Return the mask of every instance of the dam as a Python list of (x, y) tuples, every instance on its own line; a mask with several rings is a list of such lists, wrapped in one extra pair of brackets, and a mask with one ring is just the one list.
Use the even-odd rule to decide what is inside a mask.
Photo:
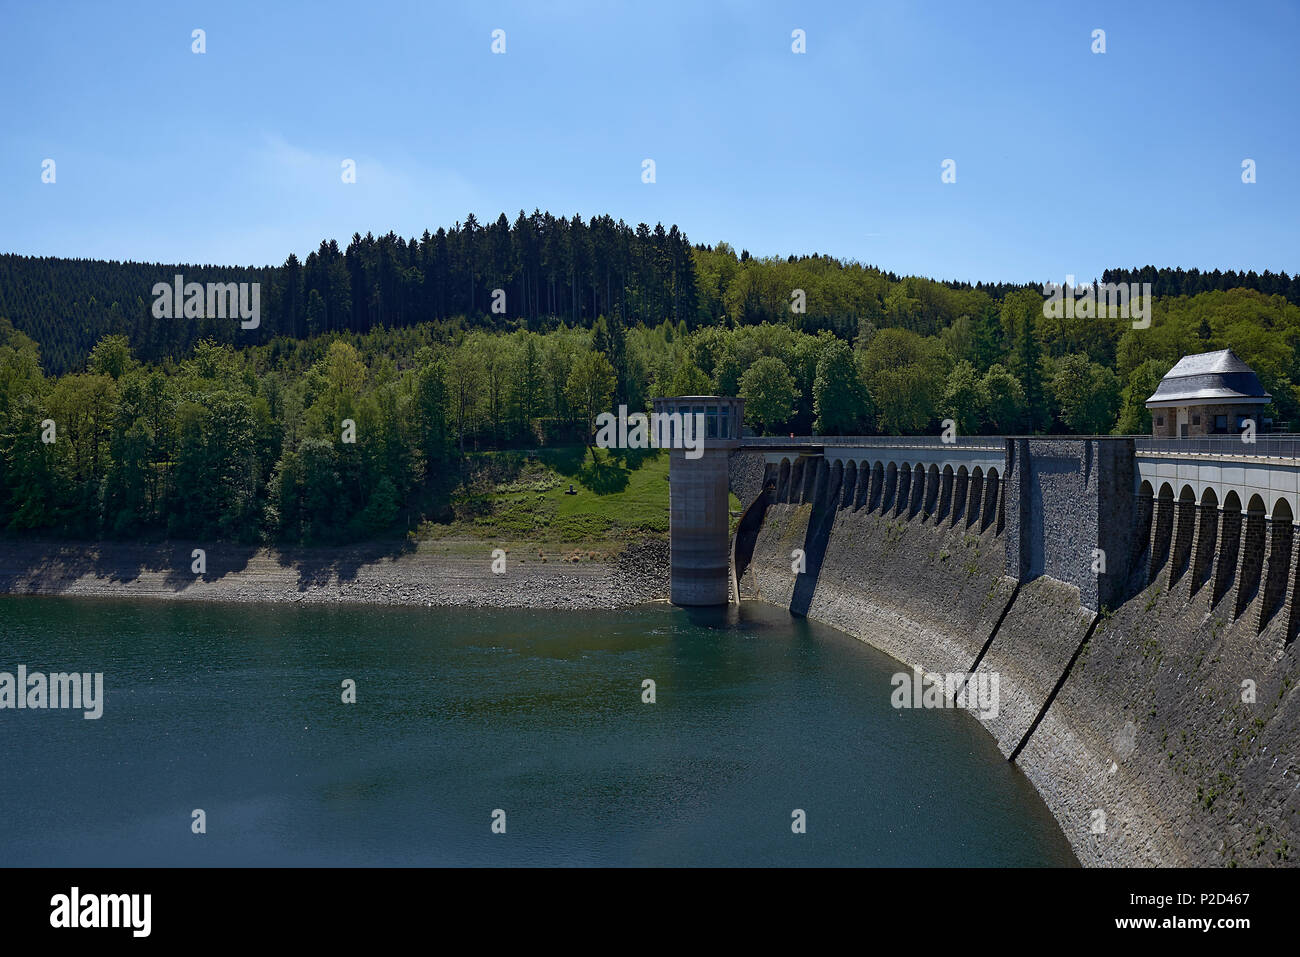
[[(671, 460), (673, 600), (688, 604), (760, 599), (848, 632), (924, 673), (995, 674), (1002, 684), (999, 714), (982, 725), (1043, 796), (1082, 864), (1130, 866), (1289, 866), (1298, 861), (1300, 797), (1296, 587), (1300, 587), (1300, 538), (1295, 528), (1299, 467), (1296, 438), (1213, 436), (1192, 439), (1144, 437), (976, 436), (945, 443), (938, 437), (737, 437), (709, 439), (703, 461)], [(729, 490), (742, 504), (733, 535), (722, 505)], [(679, 540), (692, 546), (680, 567), (675, 554)], [(689, 586), (707, 568), (709, 590)], [(691, 404), (735, 402), (719, 398), (688, 397)], [(727, 568), (727, 588), (720, 589), (718, 568)]]

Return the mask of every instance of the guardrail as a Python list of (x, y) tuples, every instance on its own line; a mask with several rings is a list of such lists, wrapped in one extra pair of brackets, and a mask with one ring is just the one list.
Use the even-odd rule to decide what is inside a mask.
[(1254, 442), (1243, 442), (1239, 435), (1226, 435), (1189, 438), (1162, 438), (1140, 437), (1135, 439), (1135, 449), (1138, 454), (1172, 454), (1213, 457), (1296, 458), (1300, 455), (1300, 435), (1265, 434), (1256, 436)]
[(819, 447), (848, 448), (961, 448), (994, 451), (1005, 451), (1005, 440), (1000, 437), (981, 436), (955, 437), (954, 441), (944, 442), (941, 436), (828, 436), (764, 437), (746, 436), (741, 439), (741, 448), (788, 448)]
[(1274, 434), (1257, 435), (1253, 443), (1243, 442), (1239, 435), (1223, 435), (1194, 438), (1154, 438), (1145, 435), (1129, 436), (1100, 435), (1096, 436), (1069, 435), (1013, 436), (960, 436), (945, 444), (941, 436), (745, 436), (740, 440), (742, 448), (936, 448), (947, 447), (993, 451), (1004, 451), (1006, 438), (1075, 439), (1132, 439), (1137, 454), (1173, 454), (1214, 457), (1300, 458), (1300, 434)]

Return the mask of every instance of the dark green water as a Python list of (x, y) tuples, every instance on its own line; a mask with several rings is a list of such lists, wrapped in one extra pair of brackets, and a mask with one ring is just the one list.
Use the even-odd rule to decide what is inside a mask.
[[(896, 661), (846, 636), (763, 605), (700, 615), (662, 605), (620, 612), (564, 613), (349, 606), (236, 605), (0, 597), (0, 671), (102, 671), (106, 688), (103, 718), (85, 721), (79, 711), (0, 710), (0, 865), (1074, 865), (1068, 844), (1027, 780), (1006, 762), (973, 716), (953, 710), (894, 710), (888, 702)], [(344, 678), (357, 681), (357, 704), (339, 701)], [(194, 808), (207, 812), (207, 834), (190, 833)], [(644, 678), (657, 683), (657, 704), (641, 703)], [(807, 834), (791, 833), (791, 812), (807, 813)], [(490, 832), (494, 809), (506, 810), (506, 834)]]

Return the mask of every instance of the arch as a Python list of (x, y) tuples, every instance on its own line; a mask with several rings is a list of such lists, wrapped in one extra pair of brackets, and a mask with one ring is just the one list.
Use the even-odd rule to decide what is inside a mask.
[(927, 471), (924, 504), (924, 518), (928, 520), (935, 512), (938, 499), (940, 476), (937, 464), (931, 464)]
[(923, 463), (916, 463), (912, 470), (912, 486), (908, 504), (907, 514), (909, 519), (914, 518), (920, 511), (924, 503), (926, 486), (927, 470)]
[(843, 474), (842, 494), (837, 508), (850, 508), (853, 503), (857, 485), (857, 462), (850, 459), (845, 466)]
[(791, 476), (791, 461), (787, 458), (782, 458), (779, 467), (779, 474), (775, 502), (784, 502), (788, 501), (789, 491)]
[(1248, 502), (1245, 517), (1245, 530), (1242, 538), (1240, 568), (1238, 575), (1237, 594), (1232, 616), (1237, 617), (1244, 612), (1259, 592), (1265, 556), (1266, 538), (1266, 516), (1267, 508), (1263, 498), (1258, 493), (1252, 494)]
[(951, 513), (951, 523), (954, 527), (964, 516), (966, 508), (970, 476), (964, 464), (958, 467), (956, 475), (953, 494), (953, 505)]
[(1283, 607), (1287, 582), (1289, 578), (1294, 535), (1293, 516), (1291, 506), (1284, 497), (1275, 502), (1272, 515), (1269, 521), (1269, 544), (1263, 586), (1263, 598), (1256, 626), (1257, 633), (1262, 631), (1279, 608)]
[(946, 516), (950, 514), (953, 504), (952, 500), (954, 481), (954, 472), (951, 464), (945, 464), (941, 474), (941, 488), (939, 498), (939, 508), (936, 523), (941, 523)]
[(1174, 518), (1172, 553), (1169, 569), (1169, 583), (1170, 588), (1190, 565), (1197, 507), (1195, 491), (1190, 484), (1184, 484), (1180, 490)]
[(784, 501), (793, 504), (797, 504), (803, 481), (804, 459), (796, 458), (792, 463), (789, 483)]
[(1131, 551), (1131, 567), (1138, 568), (1138, 561), (1143, 553), (1147, 551), (1152, 543), (1151, 537), (1153, 514), (1153, 490), (1149, 481), (1143, 479), (1137, 491), (1136, 528), (1137, 533), (1134, 538)]
[(866, 502), (870, 492), (870, 480), (871, 474), (870, 461), (863, 460), (858, 463), (858, 480), (853, 502), (853, 511), (859, 511)]
[(999, 532), (1001, 528), (999, 503), (1000, 483), (1000, 478), (996, 467), (990, 467), (985, 477), (984, 503), (981, 512), (982, 516), (980, 526), (981, 533), (985, 530), (997, 519)]
[(885, 516), (894, 505), (898, 481), (898, 466), (891, 460), (885, 471), (885, 484), (881, 499), (881, 514)]
[(1210, 605), (1216, 605), (1230, 590), (1236, 576), (1238, 560), (1240, 553), (1242, 527), (1243, 523), (1241, 503), (1236, 490), (1229, 490), (1219, 511), (1218, 540), (1213, 576), (1213, 586)]
[(982, 467), (976, 466), (971, 472), (966, 519), (966, 524), (968, 528), (975, 524), (980, 518), (984, 474)]
[(1188, 588), (1188, 597), (1193, 597), (1207, 579), (1212, 568), (1217, 539), (1218, 521), (1218, 495), (1212, 487), (1207, 486), (1202, 492), (1198, 512), (1198, 517), (1191, 563), (1191, 572)]
[(911, 492), (912, 476), (912, 470), (909, 463), (905, 462), (899, 467), (894, 509), (895, 516), (902, 514), (907, 506)]
[(827, 508), (834, 511), (837, 507), (843, 478), (844, 466), (842, 459), (836, 459), (829, 470), (829, 479), (824, 489), (825, 501)]
[(1174, 491), (1167, 481), (1161, 485), (1158, 495), (1153, 504), (1153, 522), (1151, 546), (1147, 580), (1148, 585), (1156, 580), (1158, 570), (1163, 567), (1170, 554), (1173, 538), (1174, 514)]
[[(1278, 518), (1280, 514), (1284, 514), (1288, 519), (1292, 519), (1294, 514), (1293, 510), (1287, 495), (1282, 492), (1274, 491), (1270, 493), (1270, 501), (1269, 518)], [(1280, 509), (1285, 512), (1279, 512)]]
[(871, 512), (881, 505), (885, 481), (885, 471), (883, 463), (878, 460), (873, 463), (870, 475), (870, 498), (867, 511)]

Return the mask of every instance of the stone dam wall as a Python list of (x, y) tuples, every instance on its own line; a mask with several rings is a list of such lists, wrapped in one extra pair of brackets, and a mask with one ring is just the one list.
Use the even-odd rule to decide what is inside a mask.
[[(784, 465), (759, 452), (738, 451), (730, 459), (730, 481), (746, 512), (731, 549), (740, 596), (768, 601), (838, 628), (927, 673), (988, 672), (998, 674), (1001, 701), (995, 718), (976, 718), (1039, 791), (1083, 864), (1093, 866), (1293, 866), (1300, 861), (1300, 674), (1292, 599), (1300, 581), (1292, 536), (1249, 530), (1249, 518), (1187, 509), (1132, 495), (1132, 462), (1105, 442), (1016, 447), (1010, 439), (1004, 477), (987, 476), (977, 491), (974, 478), (883, 472), (812, 455)], [(1102, 545), (1107, 571), (1093, 572), (1093, 549)], [(888, 685), (861, 693), (891, 695)]]

